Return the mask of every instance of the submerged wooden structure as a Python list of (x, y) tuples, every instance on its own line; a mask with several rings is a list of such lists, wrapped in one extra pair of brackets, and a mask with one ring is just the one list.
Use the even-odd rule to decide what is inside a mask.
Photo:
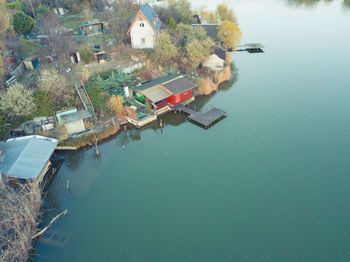
[(214, 124), (215, 123), (224, 118), (226, 114), (226, 112), (222, 110), (215, 107), (214, 107), (205, 113), (199, 112), (196, 111), (185, 106), (181, 104), (172, 107), (173, 112), (183, 112), (188, 114), (189, 116), (188, 118), (192, 121), (204, 127), (204, 128), (208, 128)]

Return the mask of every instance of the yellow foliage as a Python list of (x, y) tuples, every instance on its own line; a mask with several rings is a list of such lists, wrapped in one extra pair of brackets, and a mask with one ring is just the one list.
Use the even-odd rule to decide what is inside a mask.
[(123, 104), (123, 100), (122, 96), (118, 95), (119, 96), (112, 95), (109, 100), (107, 104), (107, 106), (110, 110), (116, 114), (123, 113), (125, 110)]
[(241, 38), (242, 38), (242, 34), (238, 26), (233, 22), (227, 21), (223, 21), (219, 27), (218, 33), (218, 37), (223, 43), (226, 48), (235, 50), (237, 45), (240, 44)]
[(219, 18), (221, 22), (226, 21), (230, 21), (236, 23), (237, 23), (237, 20), (232, 8), (230, 8), (224, 3), (219, 5), (218, 5), (216, 10), (216, 14), (218, 18)]
[(206, 6), (202, 6), (200, 9), (201, 18), (204, 20), (205, 20), (205, 22), (210, 24), (214, 24), (218, 22), (218, 19), (215, 12), (210, 11), (206, 10)]

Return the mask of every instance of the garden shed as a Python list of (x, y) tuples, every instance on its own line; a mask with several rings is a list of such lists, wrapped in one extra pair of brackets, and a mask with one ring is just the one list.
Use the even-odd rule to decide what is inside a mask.
[(86, 110), (82, 110), (82, 111), (75, 112), (70, 114), (68, 114), (61, 116), (61, 118), (63, 121), (66, 129), (69, 135), (72, 135), (80, 133), (85, 131), (86, 129), (86, 127), (84, 121), (85, 119), (89, 119), (91, 118), (91, 114)]

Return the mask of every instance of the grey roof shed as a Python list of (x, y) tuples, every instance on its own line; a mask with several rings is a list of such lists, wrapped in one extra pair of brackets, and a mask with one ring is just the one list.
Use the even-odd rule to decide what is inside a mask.
[(86, 110), (82, 110), (82, 111), (75, 112), (70, 114), (64, 115), (61, 116), (62, 120), (66, 123), (70, 123), (85, 119), (90, 118), (91, 118), (91, 114)]
[(40, 175), (55, 150), (58, 143), (56, 139), (35, 135), (28, 136), (9, 139), (4, 142), (0, 142), (1, 153), (2, 155), (0, 159), (0, 172), (7, 176), (22, 179), (37, 179)]

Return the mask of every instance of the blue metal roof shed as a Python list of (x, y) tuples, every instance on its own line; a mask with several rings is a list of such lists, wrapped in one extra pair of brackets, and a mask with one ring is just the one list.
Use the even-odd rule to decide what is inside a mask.
[(44, 170), (58, 143), (56, 139), (35, 135), (28, 136), (9, 139), (4, 142), (0, 142), (1, 155), (0, 160), (0, 172), (6, 176), (21, 179), (32, 179), (37, 180)]

